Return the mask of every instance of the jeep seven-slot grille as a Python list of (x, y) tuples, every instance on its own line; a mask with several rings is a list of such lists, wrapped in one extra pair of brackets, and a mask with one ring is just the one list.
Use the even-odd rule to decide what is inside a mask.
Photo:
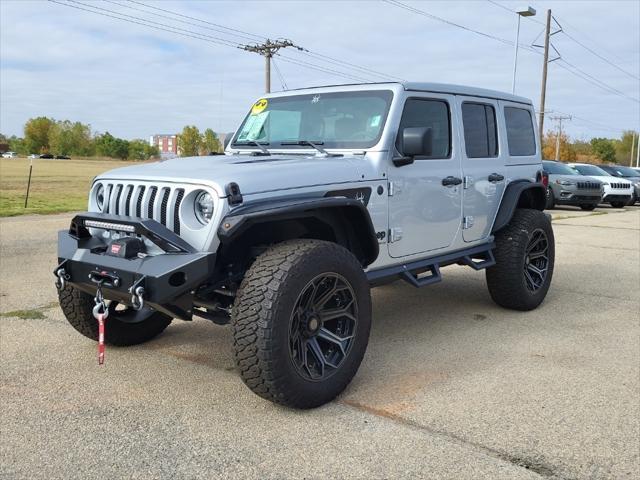
[(154, 219), (173, 231), (179, 235), (181, 228), (179, 209), (185, 193), (184, 188), (175, 188), (168, 186), (151, 186), (122, 183), (106, 183), (105, 188), (106, 194), (104, 212), (119, 215), (123, 215)]
[(600, 189), (601, 184), (597, 182), (585, 181), (587, 182), (578, 182), (577, 185), (578, 189)]
[(629, 189), (631, 184), (613, 182), (615, 183), (610, 183), (610, 186), (615, 189)]

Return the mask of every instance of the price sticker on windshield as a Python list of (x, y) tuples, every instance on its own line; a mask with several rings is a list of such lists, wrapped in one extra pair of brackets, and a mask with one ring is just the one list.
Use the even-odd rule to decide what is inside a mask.
[(268, 104), (268, 100), (263, 98), (255, 102), (251, 110), (251, 115), (257, 115), (261, 113), (267, 108)]

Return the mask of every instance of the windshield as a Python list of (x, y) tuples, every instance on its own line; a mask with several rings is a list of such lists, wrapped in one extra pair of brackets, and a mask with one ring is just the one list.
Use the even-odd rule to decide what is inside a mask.
[(591, 165), (576, 165), (572, 167), (582, 175), (595, 176), (611, 176), (607, 172), (598, 167)]
[(640, 174), (633, 169), (629, 167), (622, 166), (616, 165), (612, 165), (604, 167), (607, 171), (616, 176), (623, 177), (636, 177), (640, 176)]
[(550, 174), (565, 175), (578, 175), (580, 174), (570, 167), (562, 163), (556, 162), (543, 162), (543, 168), (546, 172)]
[(232, 146), (236, 147), (252, 142), (258, 142), (271, 148), (311, 148), (305, 141), (328, 148), (358, 149), (371, 147), (378, 143), (387, 117), (393, 95), (391, 91), (364, 91), (320, 93), (259, 99), (252, 107), (233, 140)]

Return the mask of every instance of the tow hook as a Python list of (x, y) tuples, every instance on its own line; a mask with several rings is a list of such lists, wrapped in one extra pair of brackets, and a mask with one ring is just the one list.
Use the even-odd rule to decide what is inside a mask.
[(55, 272), (55, 273), (56, 278), (55, 285), (58, 290), (63, 290), (66, 286), (66, 281), (70, 278), (68, 274), (66, 272), (64, 268), (58, 268)]
[(130, 293), (132, 293), (131, 300), (132, 307), (136, 310), (141, 310), (144, 306), (144, 295), (145, 291), (142, 286), (137, 286), (134, 291), (133, 286), (130, 290)]
[(95, 303), (93, 310), (93, 315), (98, 323), (98, 365), (104, 365), (105, 349), (105, 322), (109, 314), (109, 310), (102, 293), (102, 282), (99, 282), (96, 290)]

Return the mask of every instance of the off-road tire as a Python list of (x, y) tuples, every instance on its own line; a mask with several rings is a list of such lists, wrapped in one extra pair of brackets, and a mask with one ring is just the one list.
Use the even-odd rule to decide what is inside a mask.
[(555, 208), (555, 199), (552, 188), (549, 185), (547, 188), (545, 209), (549, 210)]
[[(500, 306), (514, 310), (527, 311), (536, 308), (544, 300), (550, 285), (553, 272), (555, 252), (553, 230), (550, 221), (543, 212), (531, 209), (517, 209), (509, 224), (495, 235), (495, 241), (496, 247), (494, 251), (496, 264), (486, 270), (486, 276), (489, 292), (493, 300)], [(548, 267), (546, 277), (540, 288), (532, 292), (527, 286), (526, 278), (524, 273), (527, 248), (534, 232), (542, 230), (546, 236), (548, 244)]]
[(623, 207), (627, 204), (625, 202), (619, 201), (615, 201), (610, 203), (613, 208), (625, 208)]
[[(148, 318), (136, 323), (129, 323), (118, 320), (116, 313), (110, 313), (105, 322), (105, 343), (117, 346), (127, 346), (143, 343), (161, 334), (171, 322), (171, 318), (159, 312), (153, 312)], [(80, 333), (91, 340), (98, 341), (98, 325), (92, 311), (95, 304), (93, 296), (87, 293), (66, 285), (64, 289), (58, 291), (59, 303), (64, 314), (69, 323)]]
[[(371, 322), (371, 304), (369, 286), (361, 264), (348, 250), (334, 243), (316, 240), (293, 240), (274, 245), (258, 257), (247, 272), (238, 291), (232, 312), (235, 359), (243, 381), (254, 393), (270, 401), (291, 407), (304, 409), (317, 407), (330, 401), (343, 391), (356, 373), (364, 355), (367, 346)], [(305, 286), (313, 279), (324, 274), (337, 274), (347, 281), (352, 289), (358, 312), (356, 332), (350, 349), (337, 370), (328, 378), (314, 381), (304, 378), (296, 369), (290, 355), (289, 337), (293, 310)]]
[(597, 206), (598, 205), (590, 204), (581, 204), (580, 207), (582, 210), (587, 211), (593, 211)]

